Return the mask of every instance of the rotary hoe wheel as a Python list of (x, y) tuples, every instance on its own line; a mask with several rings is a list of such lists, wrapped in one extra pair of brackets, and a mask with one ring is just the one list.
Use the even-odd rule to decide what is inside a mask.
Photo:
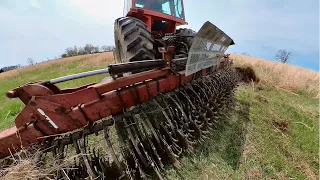
[[(126, 110), (122, 113), (107, 119), (100, 120), (99, 122), (89, 125), (83, 129), (57, 137), (53, 140), (42, 145), (42, 148), (45, 153), (40, 160), (44, 162), (48, 156), (53, 156), (61, 166), (58, 170), (54, 171), (52, 176), (56, 179), (151, 179), (164, 179), (163, 174), (166, 164), (172, 164), (174, 168), (178, 169), (182, 166), (178, 159), (185, 154), (191, 154), (197, 144), (211, 138), (211, 133), (215, 130), (217, 122), (221, 119), (231, 104), (234, 91), (240, 78), (235, 69), (230, 67), (226, 67), (201, 78), (195, 79), (189, 83), (171, 92), (164, 94), (160, 94), (146, 102)], [(132, 92), (135, 91), (133, 87)]]

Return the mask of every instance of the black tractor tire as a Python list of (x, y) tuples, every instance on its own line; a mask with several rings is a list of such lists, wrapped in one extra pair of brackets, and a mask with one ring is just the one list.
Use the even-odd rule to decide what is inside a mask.
[(154, 41), (151, 35), (151, 32), (147, 29), (147, 25), (140, 20), (132, 17), (123, 17), (117, 19), (114, 24), (114, 36), (116, 49), (115, 52), (116, 57), (115, 58), (117, 63), (123, 63), (135, 61), (150, 60), (155, 59), (156, 52), (153, 48)]
[(195, 35), (196, 37), (197, 32), (194, 31), (190, 29), (184, 28), (180, 28), (182, 29), (179, 29), (176, 31), (178, 35), (183, 36), (187, 36), (183, 38), (182, 37), (182, 41), (186, 44), (187, 44), (189, 49), (190, 49), (193, 42)]

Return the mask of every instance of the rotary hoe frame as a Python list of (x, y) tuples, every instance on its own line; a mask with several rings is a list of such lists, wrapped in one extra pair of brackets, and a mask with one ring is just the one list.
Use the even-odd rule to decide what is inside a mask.
[[(17, 152), (20, 148), (30, 146), (36, 143), (42, 143), (42, 148), (46, 151), (51, 151), (53, 155), (59, 159), (65, 159), (68, 145), (72, 145), (76, 153), (80, 155), (73, 168), (65, 173), (57, 172), (57, 177), (61, 178), (65, 176), (77, 178), (92, 177), (99, 177), (103, 179), (116, 179), (121, 177), (127, 179), (144, 179), (148, 177), (147, 173), (154, 172), (155, 176), (162, 180), (162, 173), (165, 163), (170, 163), (176, 168), (181, 167), (178, 159), (182, 154), (191, 152), (196, 143), (209, 137), (224, 110), (231, 102), (233, 93), (238, 81), (238, 75), (232, 67), (232, 63), (227, 57), (222, 59), (219, 65), (201, 71), (190, 76), (185, 76), (183, 72), (174, 72), (168, 67), (157, 69), (119, 78), (96, 84), (87, 85), (79, 88), (61, 90), (51, 82), (44, 82), (22, 86), (7, 93), (10, 98), (18, 97), (27, 105), (16, 119), (16, 126), (6, 130), (0, 133), (0, 147), (1, 157), (5, 157), (11, 153)], [(103, 155), (93, 148), (88, 147), (88, 136), (92, 134), (98, 135), (102, 131), (104, 135), (107, 155)], [(110, 128), (114, 124), (121, 146), (118, 152), (114, 150), (113, 145), (109, 138), (110, 134)], [(166, 65), (161, 61), (144, 62), (139, 65), (131, 63), (137, 66), (139, 70), (142, 65), (153, 63), (160, 67)], [(109, 70), (114, 69), (122, 71), (123, 67), (118, 65), (109, 65)]]
[[(3, 169), (10, 163), (11, 158), (16, 152), (39, 143), (42, 154), (39, 160), (45, 162), (50, 153), (61, 165), (68, 158), (73, 157), (73, 162), (66, 168), (56, 170), (51, 177), (58, 179), (147, 179), (154, 178), (163, 179), (163, 173), (166, 164), (171, 164), (178, 170), (181, 166), (179, 159), (183, 154), (191, 153), (198, 143), (210, 138), (218, 122), (232, 104), (233, 94), (241, 77), (233, 67), (232, 62), (227, 55), (223, 56), (226, 49), (234, 41), (210, 23), (206, 23), (198, 34), (188, 56), (184, 58), (173, 59), (174, 47), (159, 48), (159, 52), (163, 53), (163, 59), (155, 60), (148, 60), (109, 65), (108, 68), (63, 77), (41, 82), (31, 83), (18, 87), (7, 93), (8, 98), (18, 98), (26, 105), (16, 118), (15, 126), (0, 132), (0, 158), (4, 158)], [(110, 77), (105, 79), (100, 83), (95, 83), (72, 89), (60, 89), (56, 84), (61, 82), (109, 72)], [(226, 46), (218, 46), (222, 52), (217, 52), (215, 44), (218, 42)], [(196, 67), (203, 67), (193, 73), (189, 73)], [(123, 75), (132, 72), (128, 77)], [(199, 64), (189, 64), (194, 61)]]

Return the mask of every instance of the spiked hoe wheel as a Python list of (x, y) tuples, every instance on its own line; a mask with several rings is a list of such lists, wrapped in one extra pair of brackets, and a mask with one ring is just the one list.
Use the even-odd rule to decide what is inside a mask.
[[(19, 87), (7, 93), (8, 98), (19, 98), (25, 104), (25, 108), (16, 116), (15, 126), (4, 131), (0, 132), (0, 157), (4, 158), (25, 147), (29, 147), (35, 144), (41, 144), (42, 155), (40, 159), (43, 163), (52, 155), (56, 160), (60, 168), (52, 172), (55, 179), (147, 179), (155, 178), (162, 179), (166, 164), (172, 164), (175, 169), (181, 168), (179, 158), (185, 154), (192, 153), (197, 144), (211, 137), (212, 132), (225, 111), (232, 102), (232, 97), (240, 78), (228, 57), (223, 54), (227, 47), (233, 43), (232, 39), (225, 34), (211, 23), (206, 22), (195, 37), (190, 30), (182, 29), (177, 32), (181, 35), (164, 39), (188, 50), (188, 56), (183, 58), (171, 58), (179, 55), (174, 51), (164, 51), (168, 46), (161, 49), (164, 59), (150, 60), (154, 58), (153, 41), (146, 27), (140, 20), (132, 18), (121, 18), (115, 21), (115, 32), (118, 62), (127, 62), (118, 64), (111, 64), (107, 68), (63, 77), (36, 83), (30, 83)], [(113, 77), (100, 83), (87, 85), (72, 89), (59, 89), (55, 84), (75, 79), (104, 73), (108, 73)], [(182, 71), (176, 70), (173, 66), (174, 61), (184, 66)], [(121, 75), (129, 72), (139, 72), (125, 77)], [(10, 163), (10, 159), (6, 159), (3, 168)], [(199, 65), (203, 66), (198, 71), (193, 70)], [(180, 38), (183, 42), (173, 42)]]
[[(88, 177), (106, 179), (150, 179), (150, 175), (159, 179), (163, 179), (162, 174), (165, 164), (171, 163), (177, 170), (181, 167), (179, 159), (183, 154), (191, 153), (198, 142), (201, 142), (209, 138), (212, 131), (215, 130), (215, 125), (232, 102), (232, 96), (239, 80), (239, 76), (233, 68), (229, 67), (225, 68), (209, 74), (200, 78), (196, 78), (180, 87), (174, 91), (164, 94), (160, 94), (154, 98), (133, 108), (125, 110), (124, 112), (111, 118), (93, 124), (79, 131), (64, 135), (57, 138), (45, 145), (44, 149), (50, 150), (57, 159), (67, 159), (68, 145), (72, 145), (72, 149), (79, 155), (74, 160), (73, 166), (66, 168), (67, 170), (57, 172), (57, 178), (67, 178), (79, 179)], [(94, 137), (102, 139), (94, 145), (89, 143), (87, 139), (93, 139)], [(132, 93), (137, 90), (131, 89)], [(138, 97), (135, 101), (139, 101)]]
[[(198, 142), (201, 142), (210, 137), (211, 132), (215, 129), (215, 123), (220, 119), (222, 114), (232, 101), (232, 96), (237, 85), (239, 78), (237, 72), (228, 65), (219, 70), (194, 79), (173, 91), (163, 94), (159, 92), (156, 96), (141, 104), (143, 97), (139, 97), (138, 88), (130, 88), (133, 100), (138, 105), (133, 108), (126, 109), (121, 113), (110, 118), (95, 122), (80, 130), (62, 135), (44, 143), (42, 147), (44, 152), (51, 152), (56, 159), (61, 159), (61, 163), (73, 157), (74, 164), (58, 171), (55, 176), (58, 179), (70, 178), (75, 179), (80, 179), (89, 177), (103, 179), (149, 179), (153, 176), (163, 180), (162, 173), (166, 164), (171, 164), (178, 169), (181, 167), (179, 159), (183, 154), (191, 153)], [(120, 102), (125, 103), (121, 98), (120, 96)]]

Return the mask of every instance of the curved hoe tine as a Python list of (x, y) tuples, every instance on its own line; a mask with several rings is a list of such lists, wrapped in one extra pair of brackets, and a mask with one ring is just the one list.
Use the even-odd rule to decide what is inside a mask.
[(186, 135), (184, 134), (183, 133), (180, 129), (178, 132), (177, 130), (177, 137), (179, 141), (182, 146), (182, 149), (188, 149), (188, 145), (189, 147), (187, 140), (186, 139)]
[(202, 137), (204, 140), (209, 139), (210, 139), (210, 138), (204, 135), (202, 135)]
[(196, 138), (199, 138), (201, 134), (201, 129), (198, 124), (194, 121), (191, 121), (190, 123), (191, 127), (194, 131)]
[(123, 123), (124, 121), (125, 128), (128, 134), (128, 139), (129, 137), (130, 141), (132, 147), (138, 155), (138, 156), (146, 168), (147, 166), (148, 168), (148, 163), (145, 158), (144, 158), (142, 153), (139, 148), (137, 143), (137, 139), (135, 139), (134, 134), (131, 130), (129, 126), (130, 126), (128, 122), (127, 123), (128, 119), (127, 118), (123, 118)]
[(173, 143), (177, 143), (178, 141), (179, 140), (174, 137), (171, 137), (171, 138), (173, 142)]
[(200, 142), (198, 143), (202, 143), (206, 141), (201, 137), (198, 141)]
[(173, 146), (169, 145), (168, 149), (170, 149), (170, 151), (171, 151), (173, 156), (178, 159), (179, 157), (179, 155), (175, 154), (172, 149), (172, 147)]
[(180, 169), (181, 167), (180, 163), (177, 158), (178, 158), (180, 157), (173, 153), (173, 152), (171, 148), (162, 137), (161, 139), (164, 145), (165, 149), (166, 152), (168, 156), (170, 161), (175, 168)]
[(149, 160), (151, 166), (153, 170), (156, 174), (159, 180), (163, 180), (163, 179), (160, 173), (157, 165), (152, 158), (152, 157), (147, 154), (147, 152), (145, 152), (148, 160)]
[(218, 113), (218, 111), (216, 107), (213, 107), (209, 109), (212, 111), (213, 115), (217, 115)]
[(175, 143), (174, 143), (172, 147), (172, 148), (175, 152), (175, 155), (176, 153), (179, 157), (181, 153), (182, 155), (183, 149), (182, 148)]
[(206, 117), (207, 112), (203, 112), (202, 115), (204, 117)]
[(196, 141), (195, 140), (191, 140), (187, 139), (188, 143), (192, 145), (190, 146), (194, 146), (196, 143)]
[(203, 129), (205, 127), (205, 123), (200, 123), (202, 122), (198, 123), (198, 127), (201, 129)]
[(202, 134), (205, 135), (211, 135), (211, 132), (209, 131), (202, 131)]
[(142, 166), (138, 166), (138, 172), (140, 176), (141, 179), (147, 180), (148, 178), (147, 179), (147, 174), (145, 173), (141, 167)]
[[(81, 153), (81, 154), (80, 158), (81, 157), (83, 164), (84, 162), (84, 167), (86, 168), (87, 172), (91, 178), (95, 178), (98, 176), (95, 173), (95, 172), (90, 165), (88, 158), (87, 154), (86, 156), (85, 147), (86, 149), (85, 144), (85, 142), (86, 140), (84, 136), (83, 140), (83, 144), (79, 146), (78, 140), (74, 140), (73, 142), (76, 149), (79, 153), (77, 154)], [(81, 146), (83, 147), (80, 147)]]
[[(172, 133), (169, 132), (166, 128), (162, 127), (164, 131), (164, 133), (167, 133), (167, 135), (172, 144), (173, 144), (178, 142), (179, 141), (172, 136)], [(165, 139), (165, 137), (163, 134), (163, 139)]]
[(99, 154), (97, 155), (95, 147), (93, 147), (92, 152), (92, 156), (95, 158), (99, 158)]
[(150, 156), (144, 147), (142, 142), (139, 142), (139, 144), (142, 150), (143, 151), (146, 158), (149, 163), (149, 166), (147, 168), (151, 166), (154, 171), (156, 172), (159, 170), (157, 170), (158, 168), (152, 157)]
[(194, 130), (188, 129), (187, 132), (190, 133), (194, 133), (196, 131)]
[(172, 145), (171, 147), (168, 143), (166, 146), (166, 147), (169, 152), (170, 152), (170, 156), (172, 156), (169, 158), (178, 159), (179, 157), (179, 156), (173, 152), (172, 147)]
[[(162, 144), (159, 142), (157, 140), (160, 140), (156, 132), (153, 128), (150, 122), (149, 122), (151, 126), (153, 133), (152, 131), (150, 136), (147, 132), (148, 130), (146, 129), (151, 128), (146, 125), (149, 123), (145, 124), (145, 122), (141, 119), (140, 118), (142, 126), (144, 131), (146, 140), (147, 142), (146, 146), (148, 146), (148, 149), (152, 151), (151, 153), (155, 156), (153, 156), (158, 167), (162, 170), (164, 169), (164, 166), (158, 153), (159, 150), (161, 152), (163, 149)], [(158, 149), (156, 148), (151, 139), (152, 137), (156, 139), (157, 139), (156, 142)], [(148, 119), (143, 119), (146, 120), (148, 121)]]
[(163, 115), (169, 124), (171, 128), (171, 129), (175, 129), (175, 127), (171, 121), (171, 120), (168, 115), (158, 102), (155, 100), (152, 101), (160, 108), (160, 109)]
[(165, 170), (164, 169), (164, 163), (163, 165), (162, 160), (157, 151), (157, 150), (151, 141), (150, 142), (151, 149), (152, 149), (155, 156), (156, 162), (161, 171)]
[(187, 120), (188, 118), (186, 114), (183, 109), (175, 99), (170, 96), (169, 97), (174, 103), (177, 107), (181, 114), (184, 119)]
[(208, 122), (208, 127), (209, 131), (211, 131), (213, 126), (214, 126), (214, 123)]
[(112, 144), (109, 138), (109, 129), (107, 125), (106, 127), (105, 123), (103, 127), (104, 129), (104, 135), (106, 142), (107, 146), (106, 147), (110, 155), (113, 162), (115, 162), (115, 163), (120, 170), (122, 170), (122, 168), (118, 159), (112, 146)]
[(201, 124), (203, 124), (203, 122), (198, 120), (195, 120), (195, 123), (200, 127)]

